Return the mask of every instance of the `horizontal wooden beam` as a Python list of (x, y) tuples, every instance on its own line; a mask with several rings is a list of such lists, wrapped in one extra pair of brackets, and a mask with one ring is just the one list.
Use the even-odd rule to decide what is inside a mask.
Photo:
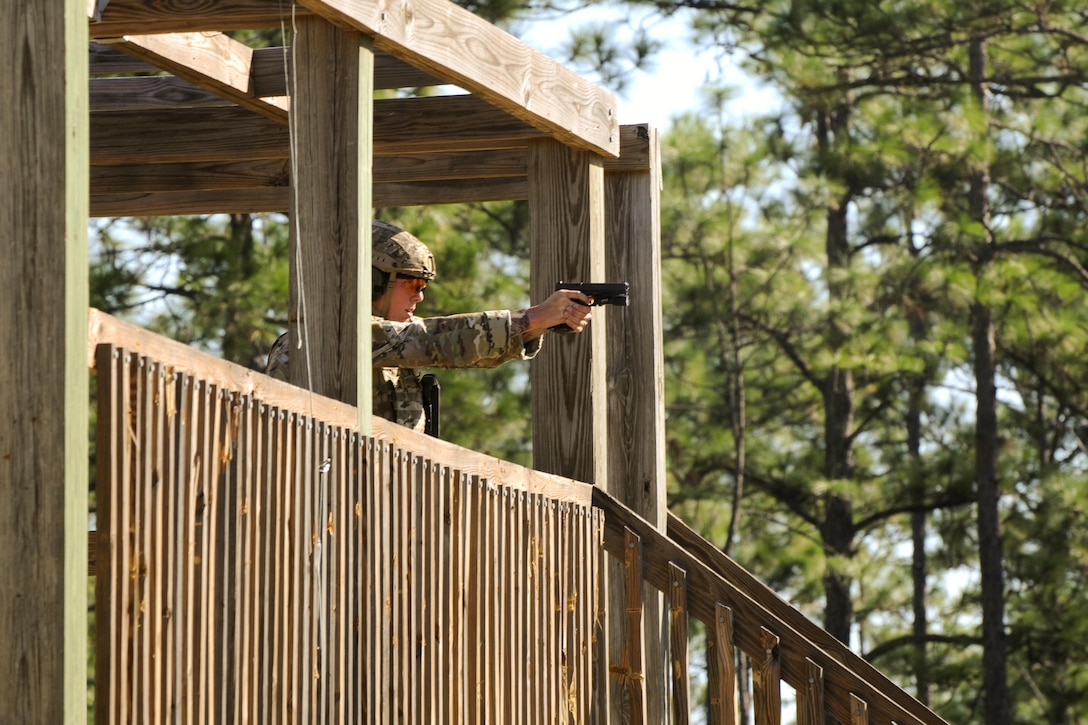
[(593, 84), (504, 31), (447, 0), (412, 0), (396, 5), (359, 0), (300, 0), (301, 4), (330, 21), (373, 37), (375, 47), (464, 89), (564, 143), (610, 158), (619, 155), (617, 104), (613, 94)]
[(95, 112), (90, 115), (90, 133), (91, 165), (159, 163), (193, 161), (223, 161), (249, 159), (286, 158), (289, 144), (288, 126), (243, 109), (230, 107), (226, 108), (189, 108), (160, 110)]
[(252, 76), (253, 58), (252, 49), (222, 33), (192, 32), (160, 35), (126, 35), (112, 42), (118, 49), (192, 83), (267, 117), (286, 122), (290, 102), (285, 93), (272, 96), (262, 96), (255, 93)]
[[(286, 72), (290, 62), (290, 50), (279, 47), (253, 49), (251, 71), (252, 93), (256, 97), (282, 96), (287, 94)], [(382, 90), (409, 88), (419, 88), (443, 85), (443, 82), (386, 53), (378, 52), (375, 56), (375, 89)], [(111, 44), (93, 41), (89, 45), (89, 72), (91, 76), (112, 75), (126, 73), (150, 73), (164, 69), (125, 52)]]
[(310, 15), (309, 9), (288, 2), (273, 2), (269, 0), (165, 0), (109, 0), (105, 2), (88, 3), (89, 34), (91, 38), (106, 38), (132, 34), (238, 30), (292, 27), (292, 16)]
[[(159, 192), (99, 193), (93, 189), (90, 198), (90, 216), (94, 218), (157, 216), (188, 216), (212, 214), (288, 212), (290, 205), (290, 188), (282, 186), (260, 188)], [(474, 203), (493, 201), (523, 200), (529, 197), (527, 177), (507, 177), (495, 179), (475, 179), (452, 182), (435, 182), (373, 183), (372, 200), (375, 208)]]
[[(289, 142), (287, 126), (242, 109), (210, 107), (157, 110), (91, 112), (90, 117), (91, 165), (156, 163), (281, 158), (288, 157)], [(378, 100), (374, 105), (375, 155), (385, 155), (517, 148), (525, 145), (529, 139), (542, 137), (541, 132), (471, 96), (461, 95)], [(104, 83), (116, 81), (118, 86), (131, 79), (101, 79)]]

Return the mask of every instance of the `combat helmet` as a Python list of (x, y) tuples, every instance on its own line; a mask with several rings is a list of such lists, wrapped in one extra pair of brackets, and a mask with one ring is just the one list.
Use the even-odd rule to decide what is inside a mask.
[(413, 277), (432, 281), (436, 274), (434, 256), (423, 242), (410, 233), (385, 221), (375, 220), (372, 225), (372, 266), (389, 274), (391, 280), (400, 277)]

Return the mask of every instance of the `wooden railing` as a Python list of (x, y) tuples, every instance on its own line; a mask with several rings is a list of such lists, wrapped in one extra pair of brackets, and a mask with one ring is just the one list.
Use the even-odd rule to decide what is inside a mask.
[[(710, 723), (736, 723), (734, 656), (739, 652), (752, 660), (755, 724), (783, 722), (783, 684), (793, 689), (798, 725), (886, 723), (944, 725), (936, 716), (674, 517), (662, 533), (596, 487), (509, 464), (375, 419), (372, 437), (357, 435), (354, 409), (204, 355), (92, 311), (90, 348), (98, 380), (96, 595), (96, 723), (574, 723), (607, 722), (607, 687), (623, 689), (621, 721), (657, 723), (664, 715), (645, 710), (647, 681), (642, 656), (644, 581), (665, 594), (669, 637), (669, 720), (679, 725), (691, 718), (688, 676), (688, 617), (702, 621), (707, 632)], [(622, 563), (626, 608), (616, 613), (600, 611), (604, 553)], [(609, 616), (622, 620), (622, 657), (606, 664), (603, 639)]]
[[(94, 352), (98, 394), (96, 592), (96, 723), (588, 723), (593, 695), (592, 659), (603, 523), (587, 485), (494, 462), (433, 440), (427, 456), (400, 446), (390, 425), (365, 438), (354, 432), (354, 410), (175, 347), (164, 356), (141, 354), (139, 348), (173, 346), (103, 318), (121, 344), (99, 344)], [(261, 394), (293, 400), (293, 409), (263, 401)]]

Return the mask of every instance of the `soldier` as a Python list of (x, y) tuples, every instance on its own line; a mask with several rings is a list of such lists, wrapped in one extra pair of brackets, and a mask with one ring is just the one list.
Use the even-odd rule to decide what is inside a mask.
[[(424, 299), (424, 290), (436, 274), (434, 257), (426, 245), (410, 233), (384, 221), (372, 222), (372, 311), (373, 413), (416, 430), (437, 433), (437, 419), (427, 423), (425, 381), (418, 368), (493, 367), (512, 360), (531, 360), (540, 349), (543, 333), (554, 326), (564, 325), (574, 332), (582, 332), (591, 318), (591, 297), (574, 290), (558, 290), (538, 305), (516, 311), (502, 310), (424, 318), (414, 317), (416, 305)], [(276, 340), (270, 353), (266, 372), (272, 376), (287, 381), (288, 345), (286, 332)]]

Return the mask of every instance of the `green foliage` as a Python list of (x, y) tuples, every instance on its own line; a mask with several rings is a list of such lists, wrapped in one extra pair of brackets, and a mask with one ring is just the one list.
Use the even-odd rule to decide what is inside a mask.
[(254, 369), (263, 369), (271, 343), (285, 326), (288, 286), (287, 231), (283, 221), (271, 215), (220, 215), (205, 217), (182, 217), (109, 220), (91, 227), (91, 305), (137, 322), (144, 327)]

